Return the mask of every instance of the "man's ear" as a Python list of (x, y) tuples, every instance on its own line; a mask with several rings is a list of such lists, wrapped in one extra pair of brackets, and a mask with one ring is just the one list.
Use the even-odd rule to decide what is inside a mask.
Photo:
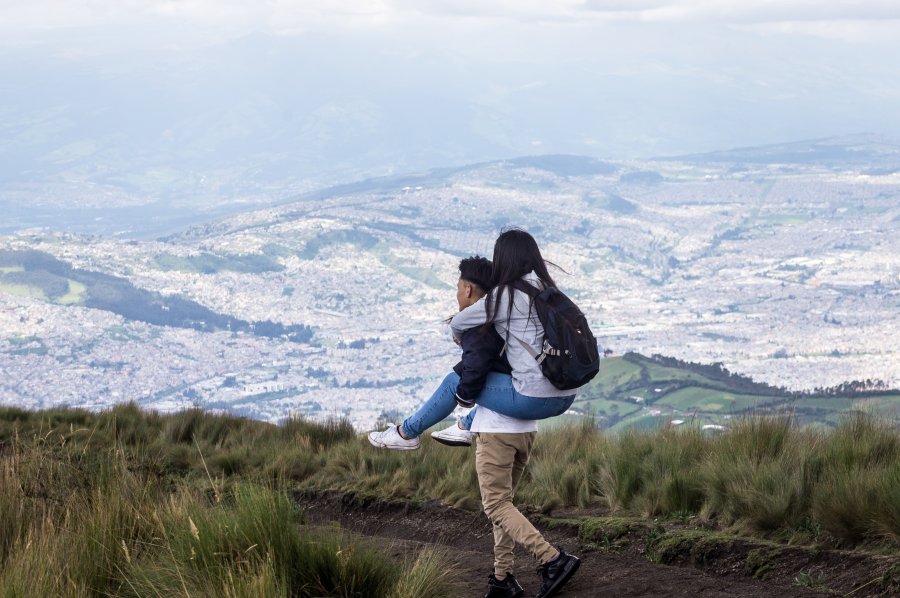
[(472, 296), (473, 290), (473, 285), (468, 283), (464, 286), (466, 286), (466, 298), (470, 298)]

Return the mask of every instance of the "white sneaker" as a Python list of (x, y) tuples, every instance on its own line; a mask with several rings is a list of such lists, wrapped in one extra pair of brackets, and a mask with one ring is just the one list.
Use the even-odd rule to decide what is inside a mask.
[(371, 432), (368, 436), (369, 441), (374, 447), (396, 450), (414, 450), (419, 448), (419, 438), (406, 439), (401, 436), (398, 430), (398, 426), (394, 425), (383, 431), (379, 432)]
[(436, 441), (449, 446), (471, 446), (472, 442), (473, 433), (468, 430), (461, 429), (456, 422), (453, 425), (443, 430), (437, 431), (431, 433), (432, 438)]

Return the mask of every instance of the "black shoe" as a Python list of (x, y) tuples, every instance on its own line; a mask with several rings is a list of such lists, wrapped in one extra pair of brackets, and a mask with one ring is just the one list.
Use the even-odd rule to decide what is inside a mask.
[(484, 598), (518, 598), (524, 594), (524, 590), (514, 577), (512, 573), (508, 573), (502, 581), (498, 581), (493, 573), (489, 575), (488, 592)]
[(538, 568), (538, 573), (542, 578), (542, 584), (536, 598), (547, 598), (555, 594), (571, 577), (577, 570), (580, 565), (580, 561), (576, 556), (565, 553), (562, 548), (559, 548), (559, 556)]

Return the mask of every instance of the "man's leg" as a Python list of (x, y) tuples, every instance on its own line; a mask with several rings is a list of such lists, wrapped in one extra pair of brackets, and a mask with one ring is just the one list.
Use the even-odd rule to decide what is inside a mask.
[(463, 430), (470, 430), (473, 421), (477, 410), (477, 406), (474, 408), (469, 410), (467, 414), (461, 417), (457, 423), (458, 427)]
[(494, 525), (495, 545), (495, 574), (502, 575), (512, 571), (513, 560), (511, 540), (524, 546), (542, 564), (553, 559), (559, 553), (512, 504), (514, 472), (516, 484), (520, 478), (535, 438), (536, 432), (509, 434), (479, 433), (476, 452), (476, 468), (484, 510)]
[[(515, 542), (512, 536), (505, 531), (499, 524), (493, 523), (493, 533), (495, 541), (495, 561), (494, 568), (497, 579), (502, 579), (506, 574), (513, 572)], [(527, 444), (527, 451), (516, 450), (511, 469), (510, 500), (514, 497), (515, 491), (522, 476), (529, 459), (534, 437), (534, 433), (527, 433), (528, 438), (523, 438), (523, 444)]]
[(420, 436), (425, 430), (446, 418), (456, 406), (455, 395), (460, 378), (455, 372), (450, 372), (428, 400), (412, 415), (404, 421), (400, 428), (403, 436), (407, 438), (414, 438)]

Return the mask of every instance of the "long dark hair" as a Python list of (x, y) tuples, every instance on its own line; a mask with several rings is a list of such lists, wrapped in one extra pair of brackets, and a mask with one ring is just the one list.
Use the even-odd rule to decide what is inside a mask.
[[(546, 287), (557, 287), (548, 270), (546, 264), (555, 265), (544, 260), (534, 238), (527, 232), (518, 228), (512, 228), (502, 232), (496, 240), (493, 251), (491, 285), (492, 289), (485, 298), (485, 304), (487, 315), (487, 324), (491, 324), (496, 318), (501, 298), (504, 292), (510, 293), (507, 317), (511, 316), (514, 290), (508, 285), (534, 270), (541, 283)], [(529, 314), (531, 309), (532, 301), (529, 297)]]

